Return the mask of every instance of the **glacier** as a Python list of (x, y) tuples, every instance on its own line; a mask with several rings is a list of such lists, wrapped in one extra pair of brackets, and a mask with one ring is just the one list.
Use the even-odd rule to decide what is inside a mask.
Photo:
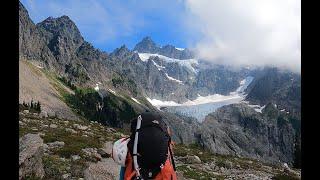
[(233, 92), (231, 92), (227, 95), (216, 94), (205, 96), (199, 96), (194, 100), (189, 100), (183, 103), (177, 103), (173, 101), (163, 101), (155, 99), (147, 98), (147, 99), (151, 104), (159, 109), (166, 106), (166, 110), (170, 112), (175, 113), (186, 116), (196, 118), (200, 122), (204, 121), (205, 116), (219, 108), (226, 105), (238, 103), (242, 102), (246, 98), (245, 90), (253, 80), (255, 77), (249, 76), (240, 81), (240, 86)]

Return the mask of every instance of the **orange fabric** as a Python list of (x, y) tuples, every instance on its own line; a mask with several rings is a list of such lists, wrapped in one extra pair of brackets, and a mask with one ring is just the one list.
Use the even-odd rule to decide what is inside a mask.
[(133, 164), (133, 160), (131, 155), (128, 151), (126, 162), (125, 165), (126, 163), (126, 167), (124, 176), (124, 180), (131, 180), (134, 176), (136, 172), (134, 169)]
[[(154, 180), (177, 180), (176, 174), (171, 163), (169, 158), (168, 158), (165, 163), (164, 167), (161, 170), (157, 175)], [(130, 180), (135, 176), (136, 172), (134, 169), (133, 164), (133, 160), (131, 154), (128, 152), (126, 163), (126, 168), (124, 178), (124, 180)]]

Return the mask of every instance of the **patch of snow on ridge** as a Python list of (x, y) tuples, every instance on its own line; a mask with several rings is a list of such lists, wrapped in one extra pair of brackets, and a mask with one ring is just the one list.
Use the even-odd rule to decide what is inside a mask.
[(157, 67), (159, 71), (163, 69), (165, 69), (165, 67), (163, 66), (161, 66), (156, 63), (152, 60), (153, 64)]
[(247, 77), (241, 81), (240, 82), (240, 86), (237, 88), (235, 92), (231, 92), (234, 93), (243, 93), (245, 90), (253, 80), (254, 78), (255, 77), (249, 76)]
[(151, 99), (147, 97), (146, 99), (154, 106), (158, 108), (165, 106), (178, 106), (181, 105), (173, 101), (163, 101), (155, 99)]
[(178, 59), (170, 58), (169, 57), (157, 54), (147, 53), (138, 53), (139, 56), (142, 61), (146, 62), (152, 56), (156, 56), (165, 61), (169, 63), (177, 63), (182, 66), (184, 66), (191, 70), (192, 72), (197, 73), (197, 71), (193, 66), (193, 65), (197, 65), (199, 63), (198, 60), (194, 59), (186, 59), (182, 60)]
[(183, 84), (182, 81), (181, 81), (170, 76), (166, 73), (165, 72), (166, 77), (170, 80), (178, 82), (179, 84)]
[(131, 98), (132, 100), (139, 104), (141, 104), (138, 100), (132, 97)]
[(263, 106), (250, 104), (249, 103), (248, 101), (242, 101), (242, 102), (247, 104), (248, 106), (252, 108), (257, 112), (262, 113), (262, 111), (265, 107), (266, 105)]
[(176, 47), (175, 49), (182, 51), (186, 48), (178, 48)]
[(264, 106), (256, 108), (255, 109), (254, 107), (255, 111), (262, 113), (262, 111), (265, 107), (267, 105), (264, 105)]
[(148, 53), (138, 53), (140, 59), (145, 62), (148, 60), (151, 55)]

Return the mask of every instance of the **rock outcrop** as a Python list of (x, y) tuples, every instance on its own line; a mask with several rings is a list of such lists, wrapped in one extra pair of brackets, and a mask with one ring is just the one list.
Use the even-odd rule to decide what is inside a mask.
[(107, 180), (105, 179), (112, 180), (117, 180), (119, 179), (120, 167), (118, 164), (116, 164), (112, 158), (105, 158), (100, 161), (96, 163), (91, 163), (88, 168), (84, 171), (84, 178), (87, 180)]
[(301, 108), (301, 76), (297, 74), (290, 72), (281, 70), (274, 68), (266, 68), (257, 74), (257, 76), (249, 86), (246, 90), (248, 94), (246, 98), (249, 101), (254, 104), (258, 104), (262, 106), (270, 103), (277, 104), (279, 109), (283, 109), (288, 112), (294, 115), (298, 118), (300, 118)]
[(19, 141), (19, 179), (23, 179), (27, 177), (33, 177), (40, 178), (44, 177), (45, 174), (42, 162), (42, 158), (44, 153), (43, 145), (43, 141), (39, 135), (37, 134), (26, 134), (26, 135), (20, 138)]
[(292, 165), (294, 161), (294, 152), (295, 148), (294, 145), (296, 141), (295, 136), (297, 133), (292, 124), (292, 120), (286, 114), (280, 112), (271, 104), (260, 113), (245, 104), (234, 104), (226, 106), (219, 109), (214, 113), (208, 115), (202, 125), (198, 135), (198, 142), (204, 147), (208, 148), (212, 152), (220, 154), (227, 154), (242, 157), (248, 157), (274, 163), (285, 162)]

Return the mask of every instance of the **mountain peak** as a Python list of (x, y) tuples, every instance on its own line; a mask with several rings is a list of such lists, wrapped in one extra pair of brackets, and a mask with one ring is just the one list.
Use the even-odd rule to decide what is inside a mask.
[(127, 45), (123, 45), (119, 48), (116, 48), (111, 54), (115, 56), (121, 57), (122, 58), (129, 54), (130, 52), (130, 50), (125, 46)]
[(194, 58), (194, 57), (193, 53), (186, 49), (182, 50), (181, 49), (177, 49), (175, 46), (168, 44), (162, 47), (158, 46), (151, 38), (150, 36), (146, 36), (135, 46), (133, 50), (138, 52), (141, 53), (150, 53), (163, 55), (171, 58), (180, 59), (189, 59)]
[(60, 17), (58, 18), (61, 19), (70, 20), (70, 21), (72, 20), (68, 17), (70, 16), (64, 15), (63, 15)]
[(134, 47), (134, 51), (137, 51), (143, 53), (154, 53), (158, 52), (159, 48), (156, 44), (151, 38), (152, 37), (147, 36), (145, 37)]
[(150, 36), (147, 36), (143, 38), (142, 41), (143, 42), (153, 42), (154, 44), (154, 42)]
[(55, 18), (51, 16), (50, 16), (43, 21), (39, 23), (38, 24), (40, 25), (45, 23), (48, 24), (53, 24), (57, 26), (58, 25), (66, 25), (68, 24), (70, 26), (76, 27), (75, 23), (71, 20), (69, 16), (65, 15)]
[(43, 21), (37, 24), (37, 28), (38, 27), (43, 30), (48, 34), (48, 33), (52, 35), (53, 36), (58, 35), (64, 37), (68, 37), (71, 39), (72, 39), (81, 44), (83, 41), (83, 37), (82, 37), (80, 32), (76, 25), (68, 16), (64, 15), (56, 18), (52, 17), (51, 16), (46, 19)]

